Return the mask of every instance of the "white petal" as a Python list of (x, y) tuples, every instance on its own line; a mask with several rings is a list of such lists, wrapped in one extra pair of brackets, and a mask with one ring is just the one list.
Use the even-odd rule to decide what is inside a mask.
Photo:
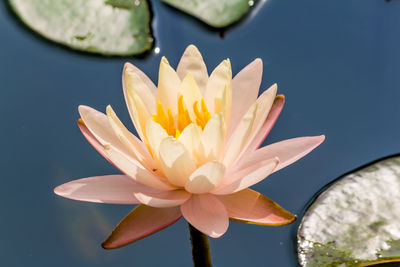
[(204, 149), (204, 153), (205, 161), (220, 160), (223, 154), (224, 145), (225, 141), (225, 126), (224, 119), (221, 113), (216, 114), (214, 116), (209, 120), (204, 129), (202, 137), (202, 142)]
[(147, 135), (148, 144), (151, 150), (153, 157), (159, 165), (159, 150), (161, 141), (168, 136), (168, 135), (162, 126), (155, 122), (151, 119), (148, 119), (146, 125), (146, 137)]
[(177, 70), (177, 74), (182, 80), (188, 73), (192, 74), (203, 95), (204, 95), (205, 90), (208, 79), (208, 74), (206, 66), (200, 53), (198, 49), (193, 45), (189, 45), (186, 49), (178, 65)]
[(143, 102), (139, 96), (132, 90), (128, 91), (128, 96), (127, 96), (130, 108), (132, 119), (137, 132), (143, 142), (147, 143), (146, 135), (145, 137), (146, 122), (150, 117), (151, 119), (151, 115)]
[[(125, 78), (124, 77), (125, 73), (125, 69), (129, 68), (130, 70), (135, 72), (147, 86), (150, 90), (154, 97), (155, 97), (157, 89), (155, 85), (148, 76), (144, 73), (138, 68), (132, 64), (128, 62), (124, 64), (123, 79), (123, 83), (125, 82)], [(124, 88), (126, 88), (126, 86), (127, 85), (123, 84)]]
[(188, 73), (183, 79), (182, 83), (181, 83), (179, 92), (182, 94), (184, 102), (186, 105), (186, 107), (192, 120), (195, 121), (196, 117), (195, 112), (194, 114), (193, 106), (196, 100), (199, 104), (202, 98), (202, 95), (191, 73)]
[(124, 70), (123, 80), (124, 92), (134, 91), (141, 99), (146, 107), (147, 107), (150, 113), (155, 113), (156, 105), (155, 96), (151, 90), (146, 83), (142, 79), (139, 75), (136, 69), (130, 64), (126, 64)]
[(166, 58), (164, 57), (160, 61), (159, 75), (157, 95), (156, 97), (157, 101), (161, 103), (165, 109), (165, 113), (169, 107), (175, 117), (177, 114), (177, 100), (178, 90), (181, 82), (178, 76), (173, 68), (169, 64)]
[(176, 140), (172, 137), (167, 137), (161, 142), (159, 155), (162, 169), (164, 174), (172, 184), (182, 187), (185, 186), (187, 180), (191, 174), (196, 168), (195, 162), (190, 154), (183, 144)]
[[(224, 96), (223, 92), (226, 88), (225, 95), (230, 93), (230, 97), (232, 96), (231, 91), (231, 84), (232, 76), (231, 67), (229, 59), (227, 59), (220, 63), (215, 69), (210, 76), (208, 81), (206, 90), (205, 95), (205, 101), (210, 112), (216, 113), (221, 111), (215, 111), (215, 104), (216, 100), (221, 101)], [(229, 103), (226, 103), (228, 107)], [(231, 98), (229, 101), (231, 102)]]
[(185, 186), (186, 190), (194, 194), (202, 194), (207, 193), (219, 185), (225, 172), (225, 166), (217, 161), (213, 161), (205, 164), (201, 166), (192, 173), (189, 178)]
[(202, 132), (201, 128), (197, 125), (193, 123), (192, 123), (185, 128), (180, 135), (178, 139), (179, 142), (183, 144), (192, 156), (195, 161), (199, 162), (200, 159), (204, 158), (204, 151), (202, 144), (201, 145)]

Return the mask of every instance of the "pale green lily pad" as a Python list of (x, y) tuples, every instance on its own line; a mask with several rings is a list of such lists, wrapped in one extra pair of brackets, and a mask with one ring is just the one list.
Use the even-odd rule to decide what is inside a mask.
[(400, 262), (400, 155), (378, 161), (344, 176), (339, 179), (325, 190), (311, 205), (304, 216), (298, 231), (298, 249), (300, 265), (308, 267), (321, 266), (368, 266), (380, 263), (391, 262)]
[(153, 40), (150, 29), (150, 14), (148, 5), (145, 0), (30, 0), (9, 0), (11, 7), (26, 25), (36, 32), (48, 39), (75, 49), (87, 52), (92, 52), (107, 55), (133, 55), (142, 53), (152, 47)]
[(247, 13), (255, 1), (251, 0), (161, 0), (167, 3), (184, 12), (196, 17), (212, 27), (220, 28), (225, 27), (237, 21)]

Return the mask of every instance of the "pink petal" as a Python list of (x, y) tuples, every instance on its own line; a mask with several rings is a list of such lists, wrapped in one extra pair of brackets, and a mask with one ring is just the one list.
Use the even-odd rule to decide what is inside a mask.
[(77, 120), (78, 126), (84, 136), (91, 145), (105, 158), (110, 162), (112, 161), (110, 161), (105, 153), (103, 145), (99, 142), (89, 130), (84, 123), (82, 119), (79, 119)]
[(279, 163), (279, 158), (273, 158), (257, 162), (245, 168), (243, 168), (238, 171), (234, 171), (230, 170), (225, 176), (219, 187), (211, 191), (213, 194), (222, 195), (231, 194), (247, 188), (263, 180), (272, 173)]
[(227, 212), (224, 206), (218, 198), (210, 194), (203, 194), (201, 195), (194, 195), (187, 201), (181, 206), (181, 210), (182, 214), (187, 221), (194, 227), (205, 234), (211, 237), (216, 238), (220, 237), (226, 232), (229, 225), (229, 220)]
[(265, 196), (257, 192), (250, 189), (246, 189), (230, 195), (218, 196), (225, 206), (228, 212), (229, 217), (233, 220), (252, 224), (277, 226), (289, 224), (295, 221), (296, 216), (287, 211)]
[(258, 148), (262, 143), (269, 133), (274, 125), (280, 114), (285, 102), (285, 98), (284, 95), (278, 95), (275, 99), (272, 107), (263, 125), (254, 138), (244, 154), (245, 155), (252, 152)]
[(126, 146), (121, 143), (118, 137), (115, 133), (112, 127), (109, 122), (108, 118), (105, 114), (94, 109), (90, 107), (81, 105), (78, 109), (82, 119), (85, 125), (90, 132), (97, 140), (101, 145), (110, 145), (121, 152), (127, 155), (131, 155), (131, 153)]
[(227, 134), (227, 141), (231, 135), (246, 112), (249, 108), (256, 100), (258, 95), (259, 89), (261, 83), (262, 75), (263, 64), (261, 59), (257, 58), (240, 71), (232, 80), (232, 107), (230, 119), (229, 124), (229, 128)]
[(127, 129), (120, 120), (110, 105), (106, 108), (106, 112), (109, 122), (113, 129), (116, 136), (118, 137), (122, 144), (126, 146), (128, 150), (133, 154), (131, 155), (140, 162), (146, 169), (151, 170), (155, 168), (156, 164), (150, 154), (145, 144), (138, 138)]
[(60, 196), (76, 200), (101, 203), (122, 204), (135, 204), (140, 203), (134, 195), (134, 191), (142, 191), (147, 190), (147, 187), (141, 184), (136, 182), (126, 175), (109, 175), (105, 176), (90, 177), (72, 181), (59, 186), (54, 189), (55, 193)]
[(169, 208), (155, 208), (143, 205), (140, 205), (132, 210), (116, 227), (106, 241), (103, 242), (102, 246), (106, 249), (112, 249), (124, 246), (130, 243), (134, 242), (166, 228), (176, 222), (182, 216), (179, 207)]
[(156, 174), (158, 170), (150, 171), (146, 169), (138, 162), (135, 159), (128, 157), (111, 146), (105, 146), (105, 152), (110, 160), (119, 169), (124, 173), (136, 181), (145, 185), (152, 188), (163, 191), (167, 191), (177, 189), (169, 183), (166, 179)]
[(134, 194), (137, 199), (143, 204), (149, 206), (159, 208), (163, 208), (179, 206), (180, 205), (187, 201), (191, 196), (192, 195), (184, 190), (173, 190), (175, 191), (170, 191), (154, 193), (150, 193), (138, 192)]
[(280, 162), (277, 167), (274, 171), (275, 172), (289, 165), (308, 154), (310, 152), (324, 141), (325, 137), (324, 134), (320, 136), (304, 137), (300, 137), (286, 140), (269, 145), (261, 148), (253, 152), (248, 154), (239, 161), (235, 169), (238, 170), (245, 168), (263, 160), (273, 157), (278, 157)]

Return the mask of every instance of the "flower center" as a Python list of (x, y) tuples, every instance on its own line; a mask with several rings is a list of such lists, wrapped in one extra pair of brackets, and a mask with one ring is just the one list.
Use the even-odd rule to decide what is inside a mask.
[(167, 113), (165, 113), (164, 109), (161, 103), (162, 102), (158, 102), (157, 109), (157, 113), (152, 115), (154, 121), (161, 125), (169, 135), (178, 138), (181, 133), (186, 127), (192, 123), (197, 124), (203, 130), (211, 116), (210, 112), (209, 112), (205, 103), (204, 98), (202, 98), (200, 102), (196, 100), (193, 104), (193, 110), (194, 116), (193, 121), (190, 116), (189, 111), (187, 108), (182, 95), (178, 96), (178, 114), (175, 119), (170, 108), (167, 109)]

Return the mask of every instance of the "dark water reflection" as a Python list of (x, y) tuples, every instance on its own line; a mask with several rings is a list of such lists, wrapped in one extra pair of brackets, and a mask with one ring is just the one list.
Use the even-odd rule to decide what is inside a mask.
[[(234, 74), (257, 56), (264, 60), (263, 89), (276, 81), (287, 98), (286, 107), (266, 143), (298, 136), (326, 134), (328, 139), (321, 147), (301, 161), (273, 175), (255, 188), (291, 211), (301, 215), (307, 202), (318, 189), (343, 173), (374, 159), (400, 151), (400, 15), (400, 1), (354, 0), (327, 1), (313, 0), (299, 1), (269, 0), (243, 21), (227, 32), (223, 41), (214, 32), (157, 1), (153, 1), (156, 44), (161, 50), (161, 54), (151, 54), (143, 59), (121, 58), (106, 58), (87, 56), (45, 42), (27, 31), (9, 15), (3, 0), (0, 6), (0, 94), (2, 151), (1, 221), (0, 266), (191, 266), (187, 226), (183, 220), (164, 231), (122, 249), (111, 251), (104, 251), (99, 245), (114, 226), (132, 207), (127, 206), (91, 204), (63, 199), (52, 194), (53, 187), (70, 180), (95, 175), (111, 174), (118, 172), (87, 144), (76, 127), (77, 107), (81, 103), (102, 110), (110, 103), (124, 122), (130, 122), (122, 97), (120, 77), (123, 63), (129, 59), (155, 80), (161, 55), (166, 55), (172, 64), (176, 65), (183, 50), (190, 43), (196, 44), (202, 52), (210, 70), (226, 57), (231, 58)], [(211, 242), (215, 266), (297, 266), (295, 232), (299, 222), (289, 226), (276, 228), (232, 223), (227, 235)]]

